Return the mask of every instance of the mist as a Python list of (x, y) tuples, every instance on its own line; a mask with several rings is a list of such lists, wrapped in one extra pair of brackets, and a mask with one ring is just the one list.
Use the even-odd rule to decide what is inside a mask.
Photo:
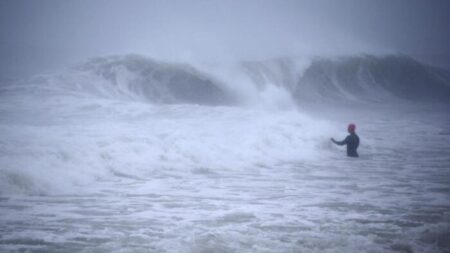
[(0, 2), (0, 33), (1, 39), (0, 50), (1, 78), (9, 78), (54, 71), (80, 63), (91, 57), (135, 53), (163, 60), (178, 61), (226, 62), (240, 60), (258, 60), (284, 56), (293, 56), (367, 54), (404, 54), (418, 57), (430, 62), (445, 65), (449, 55), (450, 34), (448, 30), (450, 5), (447, 1), (350, 1), (245, 1), (241, 2), (205, 1), (70, 1), (7, 1)]

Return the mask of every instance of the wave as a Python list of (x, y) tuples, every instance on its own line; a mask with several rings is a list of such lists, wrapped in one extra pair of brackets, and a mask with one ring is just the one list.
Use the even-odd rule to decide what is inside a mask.
[(66, 73), (56, 75), (40, 76), (26, 82), (29, 85), (19, 85), (22, 89), (26, 87), (33, 92), (40, 91), (49, 94), (55, 93), (92, 95), (106, 98), (123, 99), (128, 99), (149, 102), (155, 104), (180, 104), (223, 105), (231, 104), (233, 100), (221, 84), (210, 76), (186, 64), (167, 63), (153, 60), (146, 57), (135, 55), (127, 55), (123, 56), (115, 56), (94, 58)]
[(361, 56), (343, 57), (334, 59), (318, 58), (314, 59), (309, 62), (286, 58), (263, 62), (248, 62), (243, 64), (243, 68), (249, 75), (258, 87), (263, 87), (267, 85), (274, 85), (285, 88), (298, 103), (315, 102), (383, 102), (403, 100), (408, 101), (427, 101), (450, 102), (450, 71), (436, 68), (419, 62), (409, 56)]
[[(221, 105), (266, 104), (284, 108), (288, 107), (292, 104), (317, 103), (351, 103), (360, 102), (371, 103), (395, 101), (402, 101), (422, 102), (426, 101), (443, 102), (450, 102), (450, 71), (436, 68), (419, 62), (407, 56), (356, 56), (331, 59), (323, 58), (309, 59), (281, 58), (267, 61), (241, 62), (235, 66), (220, 66), (214, 69), (199, 65), (195, 66), (186, 64), (167, 63), (136, 55), (95, 58), (67, 73), (36, 78), (23, 85), (2, 87), (1, 94), (12, 90), (23, 89), (19, 92), (37, 93), (42, 92), (49, 94), (56, 93), (91, 95), (117, 99), (128, 99), (147, 102), (154, 104), (176, 104)], [(24, 87), (31, 87), (32, 91), (23, 91)]]
[(322, 98), (348, 100), (352, 101), (359, 100), (371, 102), (380, 102), (387, 101), (391, 99), (400, 99), (414, 101), (449, 101), (450, 97), (450, 79), (448, 75), (445, 71), (423, 64), (409, 57), (403, 56), (388, 56), (384, 57), (366, 56), (360, 57), (348, 57), (336, 60), (322, 59), (314, 61), (299, 79), (298, 84), (293, 92), (294, 97), (298, 99), (308, 99), (312, 94), (316, 94)]
[(173, 103), (193, 103), (209, 105), (222, 105), (232, 103), (232, 98), (218, 81), (207, 75), (188, 65), (164, 63), (138, 56), (127, 56), (121, 57), (97, 58), (80, 67), (80, 70), (102, 78), (112, 86), (125, 94), (132, 94), (146, 99), (152, 102), (168, 104)]

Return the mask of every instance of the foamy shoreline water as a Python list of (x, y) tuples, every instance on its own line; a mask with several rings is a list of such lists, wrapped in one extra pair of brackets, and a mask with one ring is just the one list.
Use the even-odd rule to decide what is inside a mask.
[[(268, 163), (250, 163), (242, 167), (230, 160), (230, 167), (198, 166), (183, 166), (187, 161), (165, 167), (146, 166), (137, 159), (149, 158), (147, 154), (134, 155), (128, 160), (120, 157), (128, 154), (124, 150), (138, 149), (142, 143), (128, 144), (145, 137), (138, 131), (133, 132), (136, 138), (118, 139), (110, 145), (127, 149), (109, 149), (111, 162), (119, 162), (108, 171), (100, 173), (91, 170), (96, 167), (90, 167), (78, 172), (95, 177), (66, 189), (72, 193), (38, 191), (32, 194), (4, 195), (1, 200), (2, 228), (0, 244), (3, 251), (29, 250), (34, 252), (241, 252), (444, 252), (448, 247), (447, 241), (450, 208), (448, 182), (450, 176), (448, 150), (449, 136), (445, 134), (445, 115), (440, 114), (441, 122), (421, 127), (414, 118), (406, 117), (392, 121), (366, 118), (360, 122), (362, 142), (360, 159), (345, 158), (343, 150), (323, 143), (324, 153), (319, 159), (313, 159)], [(76, 130), (85, 129), (87, 135), (102, 143), (101, 126), (95, 134), (90, 126), (79, 126)], [(43, 176), (62, 183), (65, 179), (48, 174)], [(198, 119), (217, 116), (199, 114)], [(280, 152), (290, 152), (283, 143)], [(277, 122), (276, 127), (283, 129), (283, 123)], [(66, 177), (74, 176), (73, 172), (67, 171)], [(276, 140), (282, 133), (271, 135)], [(208, 136), (203, 141), (210, 140), (215, 136)], [(187, 157), (194, 160), (202, 157)], [(228, 162), (225, 156), (221, 163)]]

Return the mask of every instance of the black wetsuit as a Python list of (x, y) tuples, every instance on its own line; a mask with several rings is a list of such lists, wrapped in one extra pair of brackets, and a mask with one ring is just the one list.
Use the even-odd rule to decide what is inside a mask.
[(346, 137), (343, 141), (335, 141), (333, 140), (334, 143), (338, 145), (347, 145), (347, 156), (352, 157), (358, 157), (357, 149), (359, 145), (359, 137), (354, 133), (352, 133)]

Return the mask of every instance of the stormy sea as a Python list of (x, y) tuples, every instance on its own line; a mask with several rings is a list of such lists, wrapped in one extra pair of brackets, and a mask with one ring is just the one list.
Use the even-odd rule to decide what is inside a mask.
[[(223, 64), (167, 62), (139, 55), (119, 55), (96, 58), (64, 71), (18, 80), (2, 81), (0, 85), (0, 252), (159, 252), (305, 252), (361, 252), (450, 253), (450, 71), (422, 63), (405, 55), (372, 56), (368, 55), (322, 58), (284, 58)], [(359, 158), (346, 158), (345, 147), (334, 145), (329, 138), (345, 139), (348, 123), (355, 123), (360, 140)]]

